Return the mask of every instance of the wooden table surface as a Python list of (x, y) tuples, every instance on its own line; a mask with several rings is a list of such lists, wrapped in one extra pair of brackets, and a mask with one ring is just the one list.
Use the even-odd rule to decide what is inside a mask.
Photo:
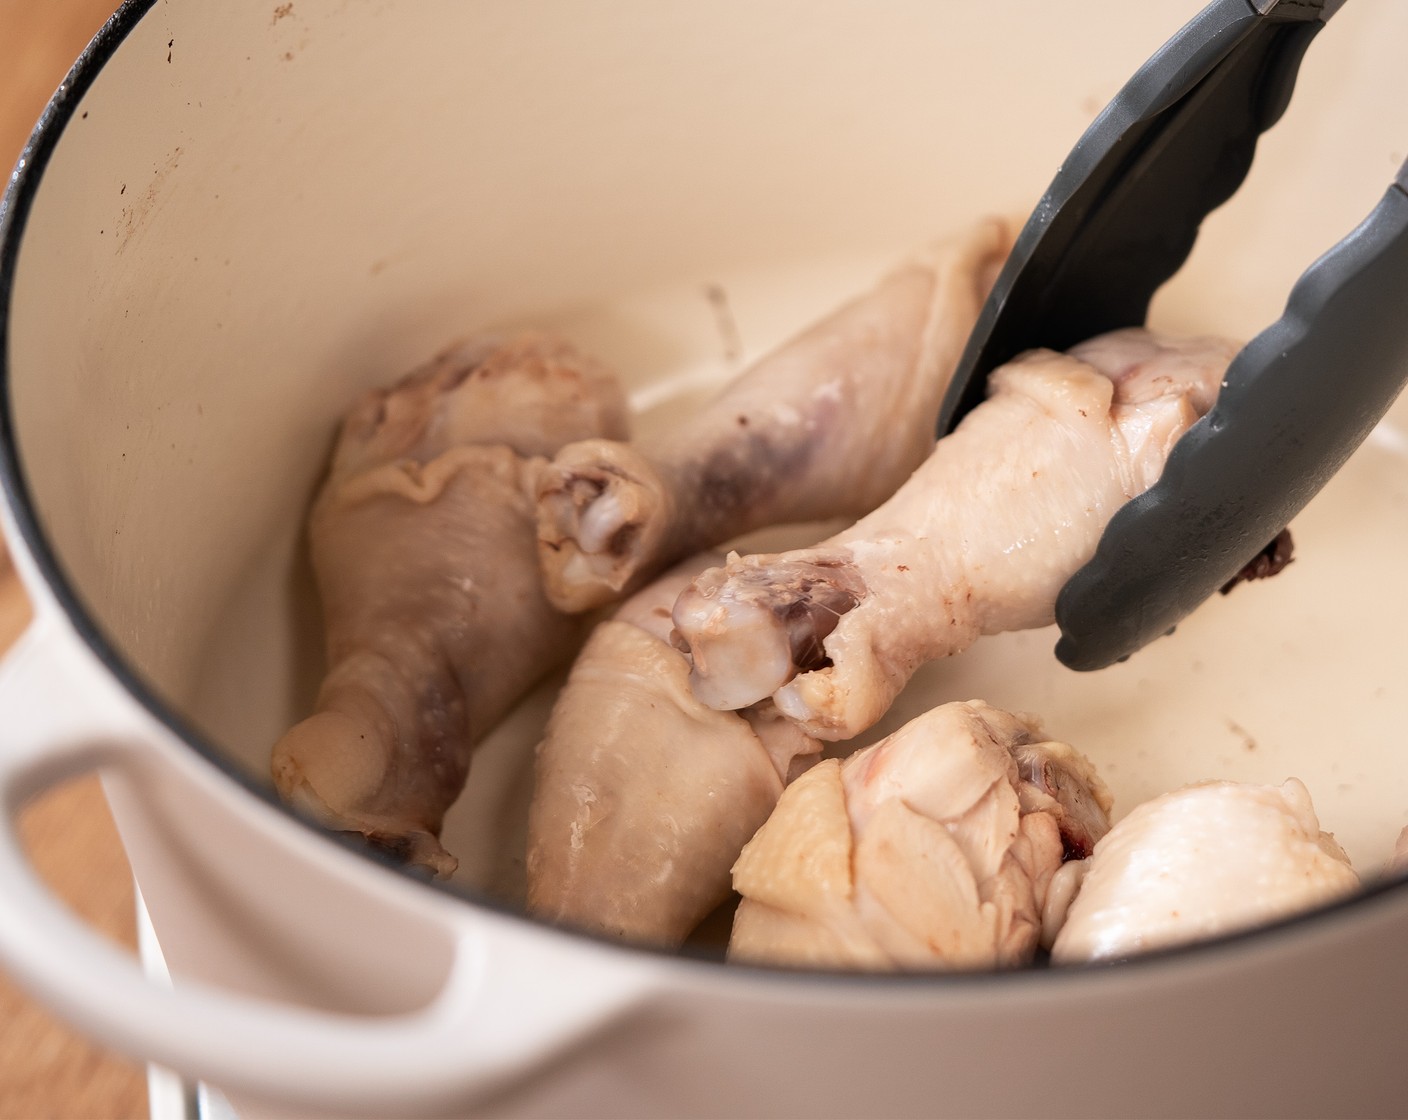
[[(124, 1120), (148, 1115), (144, 1068), (89, 1044), (20, 993), (0, 972), (0, 1120)], [(21, 828), (38, 870), (85, 919), (123, 945), (135, 946), (132, 881), (97, 778), (88, 778), (54, 792), (27, 810)], [(35, 121), (70, 65), (115, 7), (117, 0), (0, 0), (0, 163), (6, 180)], [(5, 558), (0, 557), (0, 646), (8, 646), (26, 623), (29, 608)]]

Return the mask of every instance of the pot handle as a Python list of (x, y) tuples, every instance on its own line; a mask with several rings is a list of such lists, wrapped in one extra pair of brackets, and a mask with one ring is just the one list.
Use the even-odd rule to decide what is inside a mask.
[[(0, 888), (0, 962), (31, 994), (85, 1033), (112, 1048), (258, 1100), (353, 1115), (419, 1114), (443, 1111), (504, 1087), (646, 998), (657, 977), (648, 960), (444, 900), (453, 917), (445, 922), (454, 941), (451, 963), (435, 996), (417, 1011), (387, 1016), (338, 1014), (248, 997), (192, 980), (168, 988), (144, 974), (136, 961), (87, 927), (38, 878), (23, 849), (16, 822), (25, 803), (61, 782), (97, 769), (139, 777), (164, 749), (139, 735), (106, 737), (74, 732), (77, 683), (92, 685), (99, 674), (74, 670), (76, 657), (92, 657), (60, 619), (40, 617), (0, 664)], [(397, 879), (375, 886), (423, 898), (426, 889)], [(362, 862), (352, 854), (330, 850), (331, 857)]]

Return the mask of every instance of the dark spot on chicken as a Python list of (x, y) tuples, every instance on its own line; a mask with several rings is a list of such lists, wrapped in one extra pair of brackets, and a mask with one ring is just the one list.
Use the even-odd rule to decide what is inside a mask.
[(842, 594), (836, 604), (817, 598), (802, 598), (791, 604), (783, 611), (782, 618), (787, 628), (792, 652), (792, 659), (799, 672), (813, 671), (831, 666), (831, 662), (824, 652), (824, 639), (834, 628), (841, 614), (855, 606), (856, 599)]
[(740, 427), (747, 433), (734, 443), (716, 449), (704, 459), (698, 469), (696, 497), (704, 512), (717, 516), (726, 515), (764, 500), (805, 470), (815, 451), (815, 444), (800, 431), (779, 435), (778, 431), (748, 426), (746, 418), (739, 416)]
[[(376, 831), (360, 834), (367, 847), (398, 864), (405, 864), (412, 854), (415, 846), (412, 838), (404, 834), (398, 834)], [(355, 833), (345, 834), (354, 837), (360, 835)]]
[(608, 545), (608, 551), (611, 555), (622, 556), (628, 555), (633, 549), (640, 535), (641, 527), (638, 523), (628, 522), (620, 527), (612, 536)]
[(822, 561), (804, 566), (812, 570), (796, 572), (788, 587), (777, 587), (779, 594), (771, 608), (787, 632), (792, 660), (798, 673), (828, 668), (832, 663), (824, 652), (823, 643), (836, 627), (843, 615), (857, 606), (863, 596), (863, 588), (841, 564)]
[(1063, 860), (1082, 859), (1090, 855), (1096, 843), (1109, 828), (1108, 817), (1094, 799), (1087, 784), (1037, 745), (1028, 740), (1024, 743), (1014, 743), (1010, 749), (1021, 777), (1055, 800), (1061, 808), (1057, 821), (1063, 845)]
[(1240, 583), (1275, 576), (1293, 561), (1293, 540), (1289, 528), (1284, 528), (1231, 579), (1221, 587), (1220, 592), (1225, 595)]
[(748, 455), (739, 455), (732, 448), (715, 452), (703, 465), (699, 474), (699, 484), (696, 492), (699, 503), (705, 510), (722, 512), (737, 509), (746, 505), (749, 495), (761, 480), (750, 478), (747, 468)]

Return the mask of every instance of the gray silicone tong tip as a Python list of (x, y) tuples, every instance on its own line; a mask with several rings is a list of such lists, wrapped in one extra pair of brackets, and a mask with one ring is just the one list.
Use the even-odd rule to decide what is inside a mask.
[[(1408, 289), (1408, 176), (1403, 172), (1365, 222), (1316, 262), (1294, 286), (1284, 316), (1245, 347), (1230, 367), (1216, 406), (1178, 443), (1158, 484), (1115, 514), (1090, 562), (1063, 587), (1055, 612), (1062, 631), (1056, 656), (1074, 669), (1095, 669), (1123, 659), (1172, 627), (1243, 568), (1325, 484), (1391, 405), (1408, 373), (1408, 332), (1397, 325)], [(1334, 0), (1215, 0), (1141, 68), (1078, 143), (1022, 232), (969, 341), (940, 415), (940, 436), (981, 400), (987, 373), (1025, 350), (1041, 346), (1060, 350), (1099, 333), (1144, 323), (1152, 295), (1185, 262), (1204, 216), (1236, 192), (1251, 165), (1257, 140), (1285, 111), (1304, 50), (1339, 3)]]

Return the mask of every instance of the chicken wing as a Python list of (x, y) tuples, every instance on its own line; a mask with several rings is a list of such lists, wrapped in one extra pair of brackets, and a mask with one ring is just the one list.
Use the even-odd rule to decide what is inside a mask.
[(679, 645), (692, 656), (692, 688), (711, 707), (732, 710), (772, 697), (779, 711), (817, 738), (848, 739), (877, 721), (919, 665), (963, 650), (981, 635), (1051, 624), (1058, 590), (1091, 555), (1113, 511), (1154, 483), (1174, 442), (1210, 406), (1236, 345), (1217, 339), (1166, 340), (1134, 328), (1095, 338), (1064, 353), (1031, 351), (991, 374), (988, 399), (969, 414), (890, 500), (848, 529), (812, 548), (771, 555), (731, 556), (725, 566), (704, 573), (678, 600), (673, 613)]
[(1100, 841), (1089, 859), (1064, 867), (1049, 899), (1046, 923), (1054, 961), (1069, 962), (1118, 958), (1250, 927), (1332, 900), (1355, 890), (1359, 881), (1341, 847), (1321, 827), (1304, 784), (1292, 777), (1278, 787), (1219, 781), (1186, 787), (1137, 806)]
[(625, 402), (616, 381), (561, 342), (528, 334), (501, 345), (477, 343), (455, 348), (392, 388), (365, 394), (344, 419), (328, 476), (309, 514), (312, 565), (324, 611), (328, 667), (314, 713), (283, 736), (273, 749), (272, 774), (282, 796), (331, 830), (362, 833), (374, 846), (443, 877), (457, 864), (437, 841), (445, 812), (464, 787), (472, 745), (533, 682), (571, 653), (579, 624), (550, 608), (536, 575), (531, 497), (533, 473), (563, 443), (593, 434), (624, 435)]
[(879, 285), (759, 361), (683, 426), (634, 445), (595, 439), (565, 447), (541, 477), (537, 496), (539, 557), (549, 598), (563, 610), (579, 611), (617, 599), (675, 560), (763, 526), (863, 514), (888, 497), (930, 452), (939, 404), (984, 298), (1011, 245), (1008, 224), (991, 218), (960, 240), (944, 243), (885, 278)]
[(761, 963), (896, 970), (1018, 965), (1032, 959), (1038, 944), (1047, 886), (1065, 857), (1088, 853), (1109, 827), (1110, 796), (1088, 761), (1067, 745), (1046, 740), (1035, 722), (974, 701), (942, 705), (845, 761), (824, 760), (792, 784), (734, 866), (734, 888), (742, 895), (729, 948), (730, 959)]
[(599, 624), (579, 656), (556, 703), (537, 756), (536, 783), (530, 811), (527, 866), (528, 910), (548, 920), (637, 943), (677, 948), (698, 923), (728, 896), (732, 862), (778, 801), (786, 778), (814, 759), (821, 746), (790, 723), (765, 712), (720, 712), (705, 707), (689, 692), (687, 659), (669, 644), (670, 607), (678, 593), (699, 571), (722, 558), (715, 553), (683, 564), (628, 600), (613, 618)]

